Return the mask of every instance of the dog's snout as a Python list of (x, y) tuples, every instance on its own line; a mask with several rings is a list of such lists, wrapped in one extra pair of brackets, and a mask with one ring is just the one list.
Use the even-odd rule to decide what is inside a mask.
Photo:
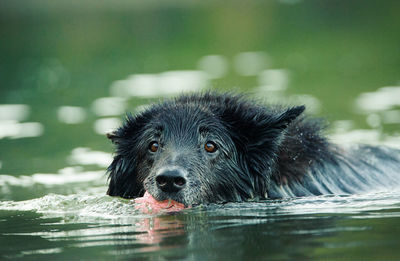
[(168, 193), (177, 192), (184, 188), (186, 185), (186, 180), (184, 171), (177, 169), (172, 169), (170, 170), (165, 170), (158, 174), (156, 178), (157, 186), (163, 191)]

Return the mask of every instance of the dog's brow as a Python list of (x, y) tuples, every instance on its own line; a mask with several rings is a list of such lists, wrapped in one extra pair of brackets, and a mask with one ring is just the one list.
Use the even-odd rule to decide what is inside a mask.
[(206, 133), (210, 131), (210, 129), (208, 127), (204, 126), (200, 126), (198, 129), (200, 133)]
[(154, 130), (158, 132), (162, 132), (164, 129), (164, 127), (163, 126), (159, 124), (155, 124), (153, 127)]

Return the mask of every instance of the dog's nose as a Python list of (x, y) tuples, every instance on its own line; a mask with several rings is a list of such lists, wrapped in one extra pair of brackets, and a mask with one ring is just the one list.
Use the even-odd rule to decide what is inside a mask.
[(175, 169), (171, 170), (165, 170), (158, 174), (156, 178), (157, 186), (163, 191), (168, 193), (177, 192), (185, 187), (186, 183), (186, 179), (183, 171), (182, 171), (178, 169)]

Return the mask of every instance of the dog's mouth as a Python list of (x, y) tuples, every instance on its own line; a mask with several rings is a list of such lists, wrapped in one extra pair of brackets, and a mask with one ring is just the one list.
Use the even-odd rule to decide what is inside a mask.
[(135, 207), (140, 210), (146, 213), (172, 212), (175, 212), (180, 211), (186, 208), (189, 208), (184, 205), (184, 204), (171, 199), (168, 199), (160, 201), (156, 199), (155, 199), (147, 190), (143, 196), (144, 197), (141, 197), (137, 198), (133, 201), (138, 204)]

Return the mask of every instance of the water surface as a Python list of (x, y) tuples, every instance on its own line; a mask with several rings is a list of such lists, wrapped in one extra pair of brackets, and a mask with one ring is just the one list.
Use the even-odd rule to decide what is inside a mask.
[(0, 207), (1, 212), (0, 227), (2, 234), (1, 252), (4, 258), (17, 259), (35, 259), (46, 260), (79, 258), (107, 260), (112, 259), (129, 260), (133, 258), (203, 260), (219, 260), (227, 258), (234, 260), (252, 259), (297, 260), (321, 259), (350, 260), (363, 260), (367, 259), (394, 260), (400, 255), (400, 251), (397, 247), (400, 243), (398, 235), (400, 231), (400, 191), (367, 193), (362, 195), (335, 195), (267, 201), (254, 203), (231, 203), (220, 205), (198, 206), (178, 213), (160, 214), (144, 214), (136, 210), (132, 201), (105, 196), (102, 192), (93, 190), (65, 196), (54, 194), (31, 200), (17, 202), (13, 201), (1, 202)]

